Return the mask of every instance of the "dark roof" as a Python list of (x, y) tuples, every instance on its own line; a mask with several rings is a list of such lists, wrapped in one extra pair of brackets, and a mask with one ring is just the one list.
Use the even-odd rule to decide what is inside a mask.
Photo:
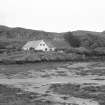
[(55, 47), (52, 42), (47, 40), (48, 41), (44, 40), (45, 43), (51, 48), (55, 48)]
[[(49, 40), (43, 39), (44, 42), (51, 48), (64, 49), (66, 49), (69, 48), (67, 49), (71, 48), (70, 44), (64, 40)], [(42, 40), (36, 40), (38, 41), (35, 40), (33, 41), (29, 41), (28, 43), (30, 46), (30, 43), (34, 44), (34, 46), (37, 46), (35, 45), (41, 41)]]
[(67, 42), (63, 40), (59, 40), (55, 41), (52, 41), (53, 46), (59, 49), (71, 48), (69, 47), (71, 47), (68, 42)]

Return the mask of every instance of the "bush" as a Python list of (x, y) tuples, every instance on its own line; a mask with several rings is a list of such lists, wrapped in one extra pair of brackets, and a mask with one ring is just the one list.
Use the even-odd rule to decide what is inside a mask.
[(73, 47), (79, 47), (80, 45), (80, 41), (77, 37), (72, 34), (72, 32), (68, 32), (64, 34), (64, 37), (67, 42), (69, 42), (69, 44)]

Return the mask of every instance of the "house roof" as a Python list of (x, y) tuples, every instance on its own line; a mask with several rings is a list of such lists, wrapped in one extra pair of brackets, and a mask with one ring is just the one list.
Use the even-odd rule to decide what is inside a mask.
[(23, 47), (25, 48), (26, 47), (31, 47), (32, 46), (37, 47), (38, 45), (42, 40), (36, 40), (32, 41), (28, 41)]
[(51, 48), (55, 48), (55, 47), (52, 42), (48, 40), (44, 40), (45, 43)]
[(59, 40), (55, 41), (54, 39), (54, 41), (46, 40), (35, 40), (33, 41), (29, 41), (24, 45), (24, 49), (26, 47), (33, 47), (31, 46), (37, 47), (40, 42), (43, 41), (48, 45), (48, 47), (52, 48), (56, 48), (60, 49), (65, 48), (70, 48), (70, 46), (67, 42), (63, 40)]
[(57, 49), (62, 48), (60, 49), (65, 48), (70, 48), (70, 44), (64, 40), (44, 40), (45, 43), (51, 48), (59, 48)]
[(42, 40), (36, 40), (32, 41), (28, 41), (24, 46), (25, 49), (25, 47), (29, 47), (28, 48), (33, 46), (36, 47), (38, 46), (41, 41), (44, 41), (47, 45), (49, 48), (54, 48), (54, 47), (50, 41)]
[(56, 48), (61, 49), (70, 48), (70, 44), (67, 42), (63, 40), (56, 40), (58, 41), (53, 41), (52, 43)]

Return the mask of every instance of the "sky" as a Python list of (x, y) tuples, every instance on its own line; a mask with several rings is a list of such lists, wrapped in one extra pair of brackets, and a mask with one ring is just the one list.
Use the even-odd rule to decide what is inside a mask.
[(105, 29), (105, 0), (0, 0), (0, 25), (6, 25), (12, 27), (20, 27), (38, 30), (43, 30), (51, 32), (62, 32), (78, 30), (82, 30), (99, 31), (104, 31)]

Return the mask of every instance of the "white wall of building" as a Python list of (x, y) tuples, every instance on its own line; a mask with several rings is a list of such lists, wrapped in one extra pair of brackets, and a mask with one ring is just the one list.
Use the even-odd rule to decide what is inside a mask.
[(39, 44), (35, 49), (36, 50), (49, 51), (50, 51), (50, 49), (46, 43), (42, 40)]

